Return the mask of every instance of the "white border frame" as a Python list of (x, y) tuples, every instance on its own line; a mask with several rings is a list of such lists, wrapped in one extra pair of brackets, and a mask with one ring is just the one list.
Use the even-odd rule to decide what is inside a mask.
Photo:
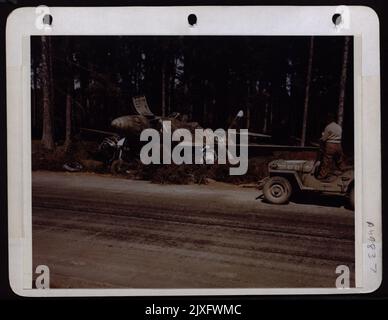
[[(51, 30), (39, 30), (35, 25), (37, 17), (36, 8), (18, 8), (8, 16), (6, 31), (8, 167), (9, 273), (11, 289), (17, 294), (23, 296), (102, 296), (187, 295), (246, 295), (269, 294), (318, 294), (363, 293), (374, 291), (380, 286), (382, 276), (381, 225), (381, 173), (380, 130), (380, 90), (379, 23), (377, 15), (371, 8), (359, 6), (340, 7), (326, 6), (305, 7), (297, 6), (249, 6), (239, 7), (233, 6), (199, 7), (91, 7), (87, 8), (53, 7), (49, 8), (54, 21)], [(354, 36), (354, 63), (355, 167), (356, 208), (355, 212), (356, 256), (356, 288), (345, 289), (325, 288), (203, 289), (32, 289), (31, 167), (30, 74), (30, 35), (51, 35), (257, 35), (313, 35)], [(374, 222), (377, 258), (367, 258), (371, 251), (368, 246), (366, 221)], [(347, 12), (344, 28), (335, 28), (332, 19), (333, 13)], [(191, 28), (187, 22), (187, 15), (194, 12), (198, 18), (198, 24)], [(377, 272), (373, 273), (370, 268), (376, 264)], [(333, 270), (333, 287), (335, 275)]]

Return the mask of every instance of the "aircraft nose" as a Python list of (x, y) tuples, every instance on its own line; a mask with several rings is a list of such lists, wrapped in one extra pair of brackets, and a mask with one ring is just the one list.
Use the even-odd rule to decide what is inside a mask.
[(111, 125), (112, 127), (117, 128), (119, 127), (119, 120), (118, 119), (114, 119), (113, 121), (112, 119)]

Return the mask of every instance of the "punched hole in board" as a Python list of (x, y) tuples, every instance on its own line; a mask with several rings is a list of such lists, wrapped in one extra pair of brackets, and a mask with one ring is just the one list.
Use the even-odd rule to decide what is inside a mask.
[(332, 16), (332, 22), (335, 23), (333, 24), (337, 26), (341, 24), (342, 20), (342, 18), (341, 14), (337, 13)]
[(43, 23), (44, 25), (48, 25), (51, 26), (53, 21), (53, 19), (52, 15), (48, 14), (47, 14), (43, 16)]
[(189, 14), (187, 18), (188, 22), (191, 27), (195, 26), (197, 23), (197, 16), (194, 14)]

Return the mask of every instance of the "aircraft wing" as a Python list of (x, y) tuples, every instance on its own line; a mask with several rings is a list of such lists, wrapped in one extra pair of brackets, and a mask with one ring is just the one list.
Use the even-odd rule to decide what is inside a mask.
[(101, 130), (86, 128), (80, 128), (81, 131), (94, 133), (97, 134), (109, 136), (117, 136), (118, 134), (114, 132), (105, 131)]
[[(270, 135), (258, 133), (250, 132), (248, 132), (248, 136), (252, 137), (263, 138), (271, 138), (272, 136)], [(241, 134), (238, 130), (236, 133), (237, 135)]]
[(258, 133), (250, 132), (248, 132), (248, 136), (257, 137), (267, 138), (271, 138), (272, 136), (270, 135)]

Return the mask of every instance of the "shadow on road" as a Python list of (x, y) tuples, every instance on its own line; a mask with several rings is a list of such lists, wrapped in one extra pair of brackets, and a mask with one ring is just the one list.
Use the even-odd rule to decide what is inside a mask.
[[(303, 193), (291, 196), (290, 202), (298, 204), (313, 205), (330, 207), (334, 207), (338, 208), (343, 207), (349, 210), (353, 210), (349, 206), (348, 202), (346, 197), (332, 195), (328, 195), (311, 192), (312, 193), (307, 192), (303, 192)], [(261, 199), (262, 202), (270, 204), (263, 197), (263, 195), (261, 195), (255, 199)]]
[(315, 193), (311, 193), (305, 192), (302, 194), (296, 195), (290, 200), (296, 203), (305, 204), (312, 204), (321, 206), (336, 207), (340, 207), (345, 206), (343, 207), (348, 208), (348, 202), (346, 198), (342, 196), (326, 195)]

